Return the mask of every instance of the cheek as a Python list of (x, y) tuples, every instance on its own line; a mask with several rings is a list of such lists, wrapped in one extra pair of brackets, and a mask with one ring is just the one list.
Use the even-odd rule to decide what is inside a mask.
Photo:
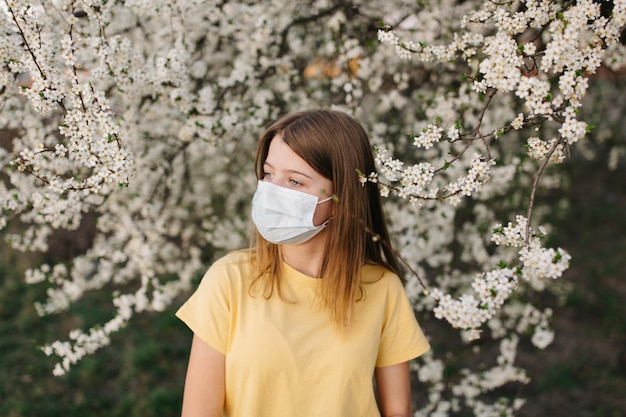
[(331, 217), (331, 212), (332, 202), (330, 201), (319, 205), (318, 205), (314, 214), (313, 220), (313, 224), (316, 226), (320, 225), (326, 221)]

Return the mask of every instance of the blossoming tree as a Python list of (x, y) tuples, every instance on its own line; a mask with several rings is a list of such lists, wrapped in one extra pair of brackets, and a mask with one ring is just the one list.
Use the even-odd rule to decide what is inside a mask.
[(27, 282), (48, 287), (48, 298), (35, 305), (40, 315), (62, 313), (90, 291), (112, 291), (113, 313), (107, 322), (72, 331), (67, 340), (50, 341), (42, 350), (60, 358), (53, 372), (61, 376), (82, 358), (102, 347), (139, 311), (161, 311), (182, 293), (190, 291), (194, 280), (218, 253), (248, 245), (248, 206), (255, 184), (251, 163), (255, 143), (264, 125), (288, 111), (313, 107), (333, 107), (352, 113), (365, 124), (376, 146), (378, 172), (355, 174), (355, 180), (378, 182), (389, 211), (398, 254), (409, 271), (407, 289), (418, 313), (447, 321), (467, 343), (482, 337), (499, 346), (497, 355), (444, 380), (445, 352), (434, 350), (415, 371), (428, 390), (428, 400), (420, 402), (416, 415), (447, 415), (471, 408), (476, 415), (511, 415), (524, 404), (522, 398), (488, 402), (483, 395), (511, 382), (525, 385), (530, 378), (514, 361), (519, 339), (528, 337), (537, 348), (545, 348), (554, 338), (548, 322), (552, 312), (535, 302), (534, 294), (551, 289), (570, 262), (565, 249), (545, 247), (541, 190), (563, 186), (555, 166), (566, 159), (568, 148), (583, 139), (589, 126), (579, 116), (590, 78), (602, 64), (615, 70), (625, 64), (626, 49), (620, 41), (626, 21), (626, 2), (528, 0), (487, 2), (439, 0), (208, 1), (64, 0), (37, 2), (3, 0), (0, 28), (0, 128), (13, 133), (13, 140), (0, 147), (0, 228), (8, 245), (22, 251), (46, 251), (56, 229), (78, 229), (88, 213), (97, 217), (97, 232), (89, 249), (69, 262), (34, 266), (25, 273)]

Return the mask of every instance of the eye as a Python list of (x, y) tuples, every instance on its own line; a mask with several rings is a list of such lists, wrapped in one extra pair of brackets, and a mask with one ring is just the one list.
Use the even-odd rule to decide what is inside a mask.
[(265, 180), (271, 180), (273, 178), (273, 174), (272, 174), (268, 172), (263, 172), (262, 179)]
[(298, 187), (302, 185), (302, 183), (295, 179), (290, 179), (289, 182), (291, 186)]

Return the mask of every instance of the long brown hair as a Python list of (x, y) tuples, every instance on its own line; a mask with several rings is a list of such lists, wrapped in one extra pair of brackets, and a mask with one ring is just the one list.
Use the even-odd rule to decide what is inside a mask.
[[(320, 302), (328, 311), (332, 319), (341, 325), (350, 326), (354, 303), (364, 295), (361, 285), (361, 267), (367, 263), (379, 264), (401, 276), (399, 266), (391, 246), (377, 184), (370, 182), (360, 183), (359, 172), (366, 174), (375, 171), (374, 159), (368, 137), (361, 125), (352, 117), (342, 112), (327, 110), (310, 110), (286, 115), (271, 124), (265, 132), (258, 146), (255, 162), (256, 177), (263, 178), (263, 166), (268, 154), (270, 142), (277, 134), (281, 134), (283, 141), (321, 175), (332, 181), (335, 199), (335, 208), (332, 220), (328, 223), (326, 243), (321, 273)], [(256, 241), (255, 260), (256, 277), (252, 284), (262, 282), (263, 294), (267, 299), (276, 291), (281, 295), (281, 258), (278, 246), (267, 241), (257, 232), (255, 237)]]

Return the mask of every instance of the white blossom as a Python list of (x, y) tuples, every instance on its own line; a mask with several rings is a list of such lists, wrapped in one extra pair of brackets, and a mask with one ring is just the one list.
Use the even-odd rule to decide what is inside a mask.
[[(357, 172), (355, 181), (375, 183), (384, 199), (398, 253), (413, 270), (406, 288), (416, 310), (445, 320), (460, 331), (463, 342), (490, 338), (500, 349), (490, 364), (460, 371), (452, 383), (444, 378), (445, 353), (425, 357), (417, 376), (428, 385), (428, 402), (415, 415), (448, 416), (465, 405), (476, 415), (511, 415), (522, 406), (523, 400), (486, 402), (483, 395), (509, 383), (526, 384), (529, 378), (514, 362), (519, 339), (525, 337), (542, 350), (556, 337), (548, 324), (553, 312), (535, 306), (525, 290), (544, 291), (563, 275), (572, 259), (565, 249), (542, 247), (544, 230), (528, 226), (541, 219), (540, 201), (530, 218), (520, 215), (503, 227), (504, 218), (517, 212), (508, 200), (527, 190), (542, 161), (564, 162), (566, 146), (580, 146), (588, 129), (580, 111), (592, 81), (588, 78), (604, 63), (615, 69), (626, 66), (626, 50), (619, 42), (626, 20), (626, 1), (614, 1), (611, 17), (601, 16), (599, 3), (587, 0), (564, 4), (547, 0), (528, 0), (521, 9), (517, 3), (434, 1), (416, 10), (399, 1), (358, 1), (329, 8), (328, 2), (313, 2), (305, 9), (296, 2), (224, 2), (175, 1), (156, 9), (146, 1), (100, 2), (97, 8), (85, 7), (86, 18), (17, 0), (4, 7), (0, 20), (1, 127), (17, 133), (10, 146), (0, 148), (0, 230), (12, 249), (44, 252), (55, 229), (76, 230), (97, 215), (95, 236), (87, 249), (65, 264), (30, 266), (24, 280), (47, 289), (47, 297), (34, 305), (39, 315), (63, 313), (90, 291), (113, 291), (113, 315), (102, 324), (71, 331), (64, 340), (50, 341), (41, 350), (59, 359), (52, 373), (63, 376), (82, 358), (109, 344), (113, 333), (125, 327), (138, 311), (161, 311), (192, 287), (194, 280), (218, 254), (248, 245), (249, 202), (256, 182), (250, 165), (259, 134), (270, 121), (289, 111), (315, 107), (333, 107), (359, 117), (376, 147), (376, 172)], [(558, 177), (547, 167), (540, 180), (543, 187), (558, 187)], [(374, 40), (363, 35), (378, 20), (383, 21)], [(530, 32), (542, 33), (536, 41), (528, 38)], [(613, 150), (613, 167), (621, 151)]]

